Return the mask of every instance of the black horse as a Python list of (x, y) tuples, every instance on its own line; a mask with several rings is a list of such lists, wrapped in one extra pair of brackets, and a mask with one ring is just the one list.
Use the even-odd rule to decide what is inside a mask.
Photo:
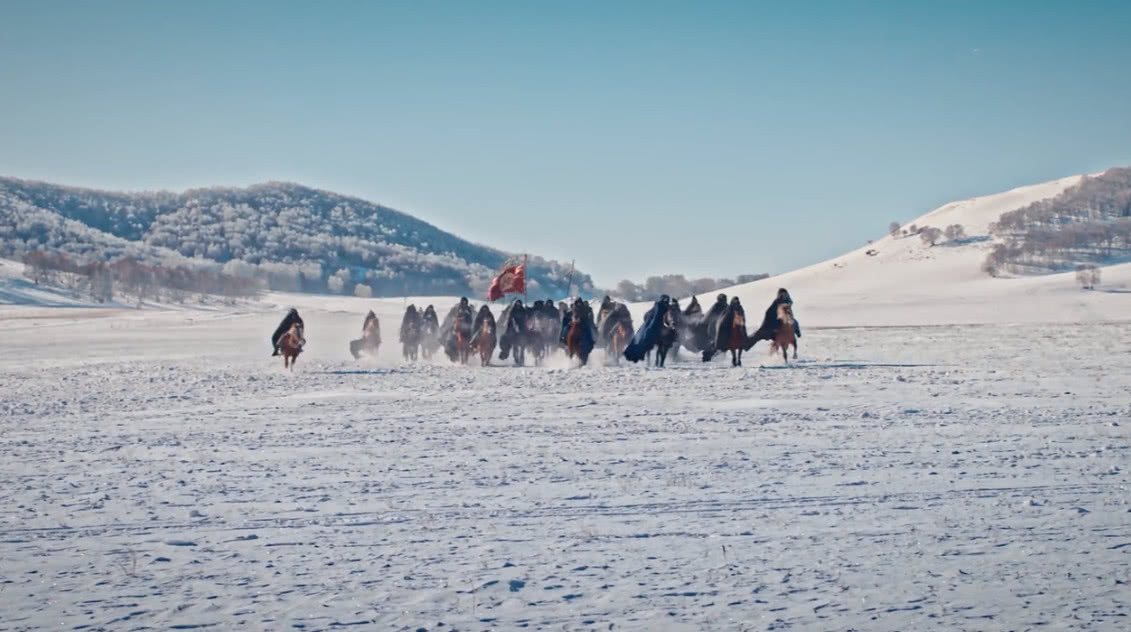
[(694, 328), (694, 343), (702, 355), (702, 361), (707, 362), (713, 358), (717, 351), (717, 342), (720, 323), (728, 308), (727, 298), (726, 294), (719, 294), (715, 302)]
[(350, 353), (355, 359), (359, 359), (362, 352), (377, 356), (381, 342), (380, 327), (379, 319), (371, 309), (364, 319), (361, 338), (350, 341), (349, 346)]
[(531, 322), (529, 311), (520, 299), (514, 299), (502, 312), (499, 319), (503, 332), (499, 340), (499, 360), (506, 360), (508, 355), (512, 356), (515, 366), (524, 366), (526, 350), (533, 341), (529, 329)]
[(413, 303), (406, 308), (399, 331), (399, 340), (402, 344), (402, 355), (407, 360), (416, 360), (421, 346), (422, 336), (422, 316)]

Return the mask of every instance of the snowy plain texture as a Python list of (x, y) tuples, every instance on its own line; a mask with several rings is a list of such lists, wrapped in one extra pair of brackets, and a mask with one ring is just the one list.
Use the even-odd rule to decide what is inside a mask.
[[(6, 280), (12, 305), (0, 307), (0, 447), (0, 630), (292, 629), (469, 630), (1131, 630), (1131, 339), (1125, 269), (1104, 268), (1103, 291), (1081, 292), (1069, 275), (1024, 279), (983, 279), (977, 271), (979, 245), (928, 248), (908, 239), (876, 241), (879, 256), (858, 253), (736, 291), (757, 315), (780, 284), (793, 292), (804, 329), (800, 361), (785, 367), (759, 343), (739, 370), (687, 356), (659, 371), (639, 365), (573, 367), (560, 358), (539, 369), (402, 363), (395, 341), (402, 301), (273, 295), (263, 304), (161, 310), (48, 306), (46, 290)], [(292, 374), (270, 355), (268, 337), (288, 305), (302, 310), (309, 345)], [(347, 353), (368, 308), (377, 311), (385, 341), (378, 357), (354, 361)], [(983, 217), (1013, 209), (1034, 195), (1056, 194), (1051, 184), (1004, 202), (981, 206)], [(455, 299), (434, 299), (442, 315)]]

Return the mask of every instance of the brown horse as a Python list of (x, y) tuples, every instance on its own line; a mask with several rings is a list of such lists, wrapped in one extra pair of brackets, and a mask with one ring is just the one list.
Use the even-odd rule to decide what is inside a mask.
[(302, 348), (306, 341), (303, 334), (303, 327), (300, 323), (295, 323), (279, 338), (279, 349), (284, 358), (284, 368), (288, 368), (293, 371), (293, 366), (297, 360), (297, 356), (302, 352)]
[(586, 365), (590, 354), (595, 344), (594, 326), (592, 322), (593, 314), (591, 307), (581, 299), (577, 299), (572, 307), (570, 323), (566, 337), (566, 348), (567, 356), (571, 358), (577, 356), (582, 366)]
[(481, 360), (481, 366), (489, 366), (496, 342), (495, 323), (484, 319), (477, 333), (477, 346)]
[(470, 357), (472, 348), (471, 337), (473, 327), (470, 310), (467, 311), (459, 310), (456, 316), (453, 329), (453, 334), (455, 337), (455, 344), (460, 364), (467, 364)]
[(745, 323), (744, 311), (738, 298), (734, 296), (719, 322), (719, 329), (716, 339), (716, 350), (724, 352), (730, 350), (732, 358), (732, 366), (742, 366), (741, 357), (747, 345), (748, 339)]
[(779, 348), (783, 355), (783, 361), (788, 364), (788, 346), (793, 345), (793, 358), (797, 360), (797, 343), (794, 328), (794, 322), (791, 305), (788, 303), (782, 303), (778, 305), (777, 313), (777, 317), (781, 324), (773, 336), (770, 352), (771, 357)]
[(482, 305), (476, 317), (473, 327), (474, 332), (471, 338), (472, 346), (478, 351), (481, 361), (481, 366), (489, 366), (491, 356), (498, 342), (496, 322), (488, 306)]
[(627, 323), (623, 320), (618, 322), (614, 325), (607, 341), (606, 354), (606, 358), (612, 359), (614, 364), (619, 364), (619, 361), (632, 337), (633, 333)]

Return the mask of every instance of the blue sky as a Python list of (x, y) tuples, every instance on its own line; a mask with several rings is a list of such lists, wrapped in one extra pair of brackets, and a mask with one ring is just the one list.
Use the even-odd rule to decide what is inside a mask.
[(884, 233), (889, 220), (909, 220), (947, 201), (1131, 163), (1131, 3), (1125, 2), (605, 2), (163, 2), (1, 1), (0, 9), (0, 174), (109, 189), (168, 189), (289, 180), (382, 202), (484, 244), (576, 261), (602, 284), (668, 272), (707, 277), (783, 271), (842, 253)]

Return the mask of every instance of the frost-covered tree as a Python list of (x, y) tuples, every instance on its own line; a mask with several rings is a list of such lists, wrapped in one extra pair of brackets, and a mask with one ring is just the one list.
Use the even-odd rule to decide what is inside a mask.
[(929, 246), (935, 246), (938, 241), (943, 237), (943, 231), (935, 227), (921, 227), (918, 233), (923, 243)]
[[(464, 240), (418, 219), (377, 204), (292, 184), (274, 182), (242, 189), (224, 188), (199, 189), (176, 193), (123, 194), (0, 178), (0, 250), (18, 256), (36, 248), (109, 261), (126, 255), (148, 264), (203, 266), (203, 262), (244, 262), (232, 274), (251, 275), (275, 289), (299, 291), (326, 291), (332, 271), (350, 268), (355, 274), (341, 291), (372, 272), (378, 276), (369, 284), (376, 294), (457, 294), (485, 286), (510, 254)], [(546, 293), (565, 297), (570, 265), (530, 255), (527, 278), (538, 281)], [(590, 276), (579, 270), (573, 273), (573, 286), (591, 294), (595, 290)]]
[(945, 236), (948, 241), (955, 242), (963, 240), (966, 238), (966, 234), (964, 226), (960, 224), (950, 224), (944, 231)]

